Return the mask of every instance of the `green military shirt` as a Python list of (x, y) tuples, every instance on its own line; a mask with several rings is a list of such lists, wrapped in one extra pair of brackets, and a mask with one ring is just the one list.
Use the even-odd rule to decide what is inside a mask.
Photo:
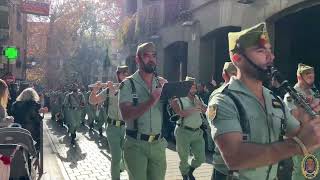
[[(249, 122), (250, 133), (248, 138), (248, 142), (262, 144), (269, 144), (278, 141), (280, 133), (280, 124), (281, 120), (284, 116), (279, 104), (275, 103), (275, 98), (267, 88), (263, 87), (263, 93), (265, 101), (265, 109), (260, 103), (255, 95), (240, 81), (232, 77), (228, 86), (226, 85), (216, 90), (211, 97), (206, 114), (212, 129), (212, 135), (214, 139), (220, 135), (233, 132), (242, 132), (242, 129), (240, 125), (240, 119), (238, 110), (232, 99), (228, 96), (221, 93), (227, 87), (236, 97), (246, 111), (246, 118)], [(239, 176), (240, 180), (252, 180), (263, 179), (267, 178), (269, 166), (265, 166), (261, 167), (242, 170), (239, 171)], [(228, 174), (228, 170), (217, 146), (214, 152), (216, 152), (213, 156), (213, 163), (216, 169), (224, 174)], [(299, 123), (289, 112), (287, 108), (285, 109), (287, 118), (286, 122), (287, 124), (287, 131), (290, 132), (299, 127)], [(277, 164), (273, 164), (269, 174), (269, 179), (272, 180), (276, 177), (277, 169)], [(210, 110), (215, 109), (215, 112), (210, 112)]]
[[(182, 123), (180, 119), (178, 122), (178, 124), (183, 124), (181, 125), (186, 126), (192, 128), (198, 128), (200, 127), (202, 123), (202, 119), (200, 113), (194, 113), (189, 116), (184, 118)], [(194, 108), (196, 106), (194, 102), (189, 98), (187, 97), (183, 97), (181, 98), (180, 98), (183, 105), (183, 110), (186, 110), (190, 108)], [(204, 104), (199, 98), (198, 96), (194, 97), (196, 98)], [(178, 103), (180, 107), (181, 109), (181, 107), (180, 103)]]
[[(140, 117), (137, 120), (137, 127), (135, 128), (133, 120), (130, 120), (126, 121), (127, 129), (134, 130), (137, 128), (138, 132), (141, 133), (150, 135), (153, 134), (157, 134), (161, 133), (162, 125), (162, 120), (161, 103), (158, 102), (157, 104), (153, 106), (146, 112)], [(149, 89), (140, 75), (138, 71), (137, 71), (131, 76), (130, 76), (133, 80), (136, 90), (138, 99), (138, 103), (146, 102), (150, 99), (152, 91)], [(131, 85), (128, 79), (126, 79), (123, 83), (123, 84), (119, 91), (119, 103), (128, 102), (134, 103), (133, 102)], [(157, 85), (157, 82), (154, 78), (152, 84), (152, 89), (155, 89)]]
[[(116, 92), (109, 91), (109, 99), (108, 112), (106, 112), (109, 118), (113, 119), (114, 120), (122, 120), (121, 114), (120, 111), (118, 104), (118, 94), (120, 93), (114, 93)], [(107, 90), (108, 89), (104, 89), (99, 95), (101, 95), (102, 96), (104, 101), (106, 101), (107, 95), (108, 97)]]

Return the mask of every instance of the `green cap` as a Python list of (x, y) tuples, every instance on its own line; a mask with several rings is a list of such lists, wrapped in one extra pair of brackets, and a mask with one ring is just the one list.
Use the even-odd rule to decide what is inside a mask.
[(196, 79), (195, 78), (188, 76), (186, 76), (185, 81), (194, 81), (195, 83)]
[(119, 73), (117, 72), (121, 73), (128, 72), (128, 66), (124, 65), (122, 66), (118, 66), (116, 72)]
[(307, 72), (307, 71), (315, 69), (313, 67), (302, 63), (300, 63), (298, 64), (297, 75), (300, 75)]
[(234, 54), (240, 52), (246, 48), (254, 46), (262, 46), (264, 47), (266, 43), (269, 43), (269, 39), (268, 34), (266, 30), (266, 25), (265, 23), (261, 23), (259, 24), (254, 26), (250, 28), (243, 30), (239, 32), (232, 32), (228, 33), (229, 45), (229, 50), (230, 54)]
[(145, 53), (146, 52), (156, 52), (156, 47), (154, 43), (152, 42), (145, 42), (147, 43), (143, 43), (139, 45), (138, 44), (136, 55), (141, 55)]
[(223, 69), (223, 71), (225, 71), (230, 74), (236, 73), (237, 71), (236, 67), (235, 66), (232, 62), (225, 62)]

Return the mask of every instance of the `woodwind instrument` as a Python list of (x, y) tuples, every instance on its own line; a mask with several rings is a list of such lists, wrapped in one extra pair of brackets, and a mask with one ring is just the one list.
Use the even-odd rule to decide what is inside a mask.
[(279, 89), (290, 94), (290, 95), (296, 104), (303, 108), (307, 113), (313, 117), (314, 117), (319, 114), (317, 113), (315, 111), (314, 112), (309, 102), (300, 94), (292, 87), (289, 84), (287, 80), (284, 80), (280, 77), (282, 77), (279, 71), (274, 67), (270, 67), (270, 72), (275, 79), (280, 83), (280, 85)]

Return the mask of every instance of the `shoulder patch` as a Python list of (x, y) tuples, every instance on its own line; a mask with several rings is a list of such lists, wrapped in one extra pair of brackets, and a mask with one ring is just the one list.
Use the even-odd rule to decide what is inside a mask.
[(211, 105), (208, 107), (208, 111), (207, 116), (208, 116), (208, 120), (213, 121), (215, 119), (217, 111), (217, 105), (216, 104), (212, 104), (214, 105)]

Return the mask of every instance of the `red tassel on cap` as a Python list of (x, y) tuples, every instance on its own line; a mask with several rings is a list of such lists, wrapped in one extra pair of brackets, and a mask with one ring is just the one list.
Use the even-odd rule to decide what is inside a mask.
[(11, 158), (8, 156), (2, 156), (0, 159), (3, 163), (3, 164), (8, 165), (10, 165), (11, 161)]
[(232, 61), (237, 62), (239, 61), (240, 57), (238, 54), (233, 54), (232, 59)]

